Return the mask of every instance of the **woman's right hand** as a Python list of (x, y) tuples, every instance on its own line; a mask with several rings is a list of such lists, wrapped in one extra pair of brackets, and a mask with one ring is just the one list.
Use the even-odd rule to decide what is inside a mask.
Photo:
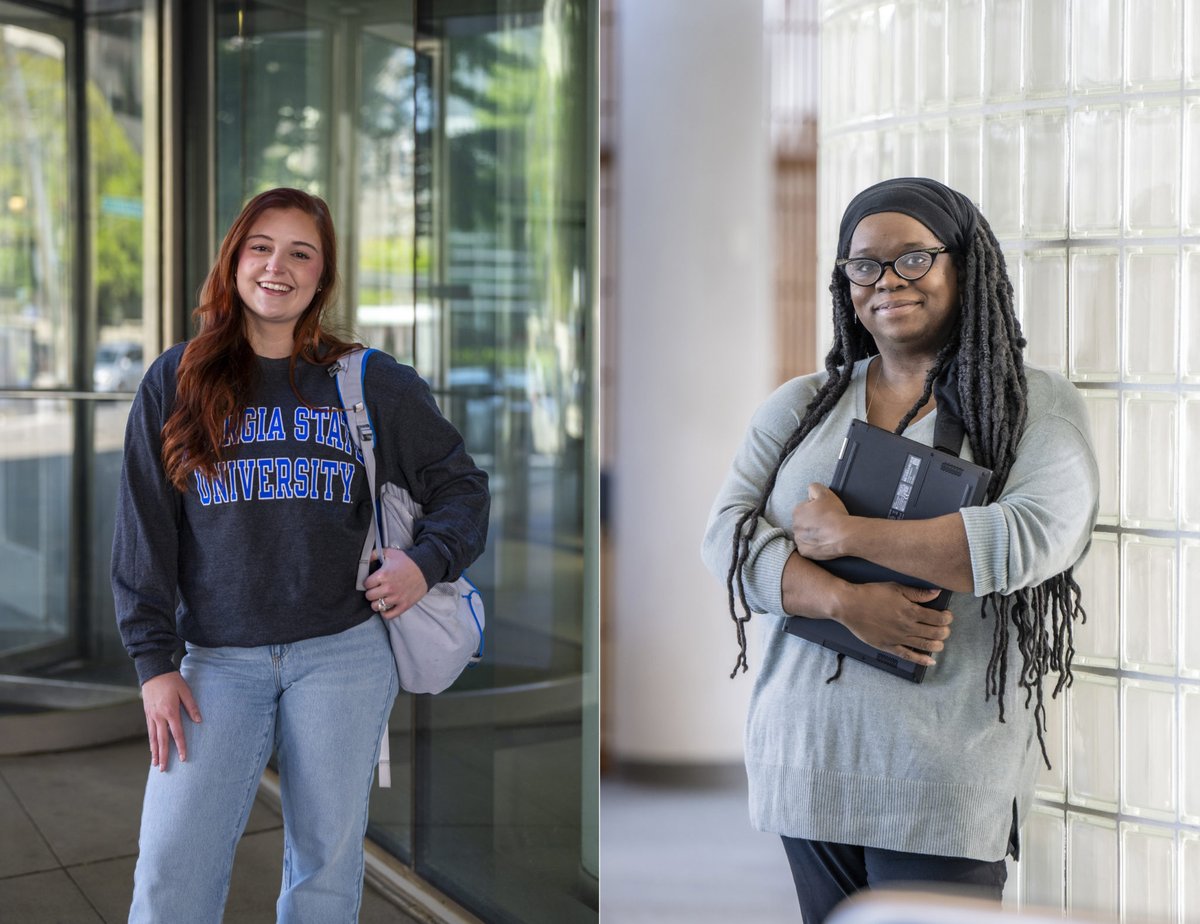
[(152, 766), (157, 766), (162, 772), (167, 770), (170, 740), (174, 739), (181, 761), (186, 761), (186, 745), (180, 707), (184, 708), (193, 722), (200, 723), (202, 718), (189, 686), (177, 670), (153, 677), (142, 684), (142, 695), (152, 758)]
[(889, 582), (848, 585), (842, 606), (836, 618), (860, 639), (876, 648), (921, 665), (932, 666), (935, 662), (929, 653), (941, 652), (950, 633), (949, 626), (953, 618), (951, 612), (926, 608), (920, 605), (933, 599), (941, 592), (937, 589), (920, 589)]

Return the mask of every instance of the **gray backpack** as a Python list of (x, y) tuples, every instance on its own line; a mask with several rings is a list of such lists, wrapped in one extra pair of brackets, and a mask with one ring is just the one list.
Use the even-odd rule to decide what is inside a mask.
[[(480, 593), (465, 575), (455, 581), (435, 584), (413, 608), (383, 621), (388, 632), (402, 689), (415, 693), (437, 693), (447, 689), (468, 665), (479, 662), (483, 655), (484, 608)], [(382, 561), (384, 547), (402, 549), (411, 547), (413, 523), (422, 516), (422, 509), (404, 487), (389, 482), (377, 487), (375, 449), (376, 437), (363, 396), (363, 380), (368, 357), (375, 350), (368, 349), (349, 352), (329, 368), (335, 378), (351, 437), (361, 451), (373, 504), (373, 518), (360, 558), (356, 585), (361, 591), (370, 569), (370, 558), (374, 550)], [(381, 786), (385, 768), (381, 761)]]

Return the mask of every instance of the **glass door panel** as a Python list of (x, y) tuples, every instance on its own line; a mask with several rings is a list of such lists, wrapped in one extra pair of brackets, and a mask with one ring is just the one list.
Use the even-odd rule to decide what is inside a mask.
[[(361, 98), (355, 108), (359, 116), (355, 128), (357, 186), (353, 200), (356, 206), (351, 284), (353, 328), (360, 340), (389, 353), (401, 362), (412, 364), (416, 361), (418, 320), (429, 316), (429, 302), (416, 303), (416, 278), (428, 272), (427, 261), (417, 260), (415, 226), (415, 157), (414, 118), (415, 44), (411, 3), (391, 3), (369, 18), (356, 34), (357, 72)], [(431, 352), (431, 344), (423, 343), (421, 353)]]
[(260, 192), (276, 186), (293, 186), (328, 199), (336, 221), (339, 207), (331, 194), (331, 159), (334, 119), (333, 23), (323, 16), (325, 4), (249, 2), (217, 6), (216, 103), (216, 245), (247, 199)]
[(62, 387), (70, 384), (70, 311), (73, 269), (70, 155), (68, 99), (68, 29), (62, 20), (0, 2), (0, 180), (0, 387), (13, 389)]
[(429, 275), (419, 281), (418, 302), (430, 302), (429, 323), (440, 331), (432, 356), (417, 341), (416, 366), (430, 379), (446, 413), (463, 431), (469, 450), (491, 476), (492, 512), (487, 551), (469, 572), (488, 602), (488, 648), (484, 663), (439, 697), (419, 698), (418, 711), (416, 870), (488, 920), (595, 920), (594, 905), (582, 885), (581, 829), (584, 620), (583, 449), (585, 394), (591, 372), (583, 349), (588, 319), (589, 94), (593, 92), (588, 39), (589, 3), (475, 2), (451, 10), (439, 3), (418, 3), (417, 174), (418, 180), (417, 251), (429, 253)]
[(153, 62), (158, 54), (153, 31), (147, 37), (141, 4), (114, 3), (86, 16), (89, 226), (92, 230), (87, 310), (95, 322), (95, 343), (90, 360), (90, 378), (82, 384), (96, 393), (96, 401), (79, 403), (80, 413), (88, 413), (90, 452), (78, 461), (87, 473), (89, 501), (85, 529), (90, 585), (79, 601), (84, 613), (82, 646), (88, 652), (88, 679), (136, 685), (136, 673), (117, 632), (110, 578), (112, 538), (125, 426), (132, 399), (147, 366), (160, 352), (161, 315), (179, 310), (179, 305), (163, 305), (158, 270), (162, 245), (157, 215), (159, 158), (154, 113), (148, 113), (147, 99), (158, 97)]
[(146, 277), (154, 272), (154, 261), (145, 259), (157, 251), (158, 239), (146, 240), (158, 229), (146, 225), (147, 204), (146, 187), (146, 146), (143, 17), (140, 10), (88, 15), (86, 22), (89, 89), (87, 102), (89, 187), (91, 202), (89, 225), (94, 234), (91, 255), (91, 300), (96, 314), (97, 338), (89, 386), (98, 392), (132, 393), (137, 389), (148, 361), (157, 354), (156, 332), (159, 303), (146, 297), (155, 287), (146, 285)]
[(73, 451), (71, 408), (67, 401), (48, 399), (20, 400), (0, 399), (0, 654), (27, 652), (67, 639), (70, 627), (67, 592), (69, 584), (70, 467)]
[(34, 389), (65, 388), (72, 384), (71, 346), (74, 261), (71, 171), (73, 145), (69, 126), (70, 30), (66, 20), (0, 2), (0, 411), (0, 657), (59, 651), (71, 636), (68, 591), (70, 583), (71, 472), (75, 435), (72, 403), (60, 398), (38, 397)]

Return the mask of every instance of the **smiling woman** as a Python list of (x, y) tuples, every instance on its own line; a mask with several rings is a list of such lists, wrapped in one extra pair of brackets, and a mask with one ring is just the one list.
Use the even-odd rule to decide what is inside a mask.
[(301, 209), (290, 208), (265, 210), (252, 225), (239, 252), (236, 275), (237, 291), (245, 310), (246, 334), (258, 355), (276, 358), (291, 356), (293, 344), (292, 330), (319, 290), (325, 262), (319, 245), (320, 233), (315, 220)]
[(379, 479), (405, 486), (425, 510), (409, 549), (386, 549), (379, 566), (357, 585), (358, 561), (374, 506), (361, 462), (344, 429), (330, 364), (352, 348), (321, 325), (335, 279), (336, 251), (332, 219), (322, 198), (282, 187), (255, 196), (232, 224), (202, 291), (196, 337), (167, 351), (148, 369), (129, 413), (113, 547), (113, 589), (120, 634), (141, 682), (152, 768), (146, 787), (130, 921), (219, 920), (229, 887), (230, 861), (273, 746), (277, 753), (286, 857), (278, 910), (279, 920), (356, 920), (363, 886), (363, 847), (374, 767), (399, 683), (382, 619), (404, 615), (437, 582), (456, 579), (483, 549), (489, 506), (487, 480), (415, 371), (382, 354), (370, 365), (363, 382), (378, 433)]
[[(1063, 376), (1027, 367), (1003, 258), (987, 222), (967, 197), (931, 179), (887, 180), (856, 195), (844, 213), (831, 287), (836, 336), (823, 373), (786, 382), (760, 407), (710, 515), (703, 556), (712, 571), (724, 579), (741, 649), (737, 666), (746, 668), (745, 623), (753, 612), (768, 615), (760, 669), (751, 697), (745, 741), (752, 821), (760, 829), (781, 835), (806, 922), (820, 921), (848, 893), (882, 884), (914, 880), (970, 886), (998, 901), (1006, 877), (1005, 856), (1017, 857), (1038, 763), (1045, 757), (1044, 679), (1057, 672), (1056, 691), (1071, 677), (1072, 622), (1083, 613), (1071, 569), (1086, 548), (1097, 511), (1098, 473), (1082, 401)], [(984, 504), (926, 520), (853, 518), (827, 484), (850, 424), (857, 417), (930, 445), (944, 445), (946, 420), (956, 420), (964, 457), (993, 471)], [(913, 683), (782, 631), (788, 620), (834, 619), (884, 656), (925, 665), (924, 682)], [(952, 593), (947, 612), (926, 608), (932, 592), (893, 582), (849, 583), (817, 564), (838, 556), (856, 556)]]
[[(958, 322), (957, 273), (952, 261), (935, 259), (948, 248), (916, 218), (897, 212), (882, 212), (863, 217), (852, 234), (849, 258), (837, 262), (848, 281), (856, 320), (873, 338), (882, 358), (868, 368), (868, 422), (889, 429), (894, 428), (923, 393), (928, 369)], [(934, 409), (935, 401), (921, 402), (910, 423)]]
[[(897, 212), (884, 212), (866, 216), (856, 227), (851, 242), (851, 262), (841, 266), (851, 284), (851, 296), (857, 319), (874, 338), (880, 349), (927, 364), (946, 340), (957, 319), (957, 274), (951, 261), (936, 259), (936, 254), (947, 249), (930, 230), (913, 217)], [(879, 276), (864, 283), (850, 273), (853, 267), (862, 267), (869, 262), (878, 266)], [(924, 376), (922, 372), (913, 399), (920, 394)], [(877, 255), (875, 259), (862, 259), (870, 254)]]

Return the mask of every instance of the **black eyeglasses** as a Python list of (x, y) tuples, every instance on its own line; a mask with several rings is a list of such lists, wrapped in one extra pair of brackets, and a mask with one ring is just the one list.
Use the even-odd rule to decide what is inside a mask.
[(885, 269), (890, 266), (902, 278), (909, 281), (915, 281), (927, 274), (932, 267), (938, 254), (948, 252), (948, 248), (943, 246), (917, 250), (900, 255), (895, 260), (882, 262), (866, 258), (852, 258), (838, 259), (835, 264), (844, 274), (850, 282), (863, 287), (874, 285), (882, 276)]

